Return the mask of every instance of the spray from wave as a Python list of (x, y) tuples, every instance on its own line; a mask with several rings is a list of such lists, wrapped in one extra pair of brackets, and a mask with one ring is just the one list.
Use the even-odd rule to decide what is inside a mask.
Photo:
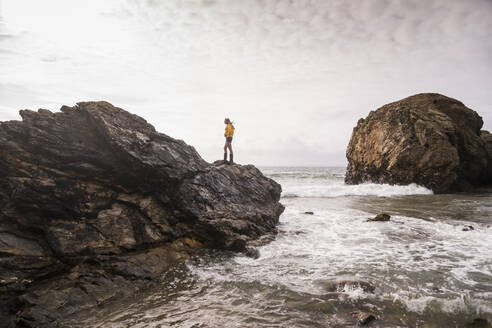
[(414, 184), (399, 186), (400, 185), (377, 184), (372, 183), (356, 185), (346, 185), (342, 183), (337, 182), (333, 183), (321, 184), (316, 185), (282, 184), (283, 189), (282, 198), (306, 197), (311, 198), (337, 197), (344, 196), (373, 196), (386, 197), (408, 195), (421, 195), (434, 194), (431, 190)]
[(275, 180), (281, 184), (283, 189), (282, 198), (318, 198), (348, 196), (374, 196), (385, 197), (411, 195), (425, 195), (434, 194), (431, 190), (415, 184), (405, 185), (396, 185), (368, 183), (356, 185), (348, 185), (344, 183), (345, 169), (340, 167), (333, 168), (329, 167), (311, 168), (298, 167), (294, 168), (263, 168), (262, 171), (269, 177)]

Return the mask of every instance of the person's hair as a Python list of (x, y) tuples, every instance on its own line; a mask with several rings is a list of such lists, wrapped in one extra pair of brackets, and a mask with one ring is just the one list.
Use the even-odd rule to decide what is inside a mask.
[(233, 124), (233, 123), (229, 118), (225, 118), (225, 122), (228, 124), (234, 125)]

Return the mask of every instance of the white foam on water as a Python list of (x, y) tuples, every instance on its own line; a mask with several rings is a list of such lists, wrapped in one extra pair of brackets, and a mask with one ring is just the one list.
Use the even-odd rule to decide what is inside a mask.
[(352, 196), (377, 196), (386, 197), (406, 195), (421, 195), (434, 194), (431, 190), (416, 184), (402, 185), (398, 185), (366, 183), (355, 185), (344, 184), (345, 168), (333, 168), (329, 167), (309, 168), (299, 167), (297, 168), (262, 168), (262, 172), (282, 185), (282, 198), (293, 198), (297, 197), (304, 198), (318, 198), (329, 197)]
[(232, 261), (208, 267), (192, 267), (193, 272), (203, 280), (257, 282), (270, 286), (282, 285), (296, 291), (317, 294), (327, 293), (317, 282), (328, 279), (336, 280), (347, 274), (356, 279), (368, 281), (377, 288), (377, 294), (371, 294), (360, 289), (346, 290), (342, 297), (348, 301), (367, 298), (387, 299), (401, 302), (409, 311), (423, 313), (428, 306), (437, 306), (444, 312), (451, 313), (473, 309), (479, 312), (492, 314), (491, 295), (475, 293), (479, 283), (473, 275), (478, 273), (492, 281), (492, 237), (492, 229), (487, 225), (474, 223), (475, 231), (461, 231), (465, 222), (454, 220), (425, 220), (403, 216), (393, 216), (390, 222), (365, 222), (372, 214), (348, 208), (336, 198), (324, 198), (308, 205), (315, 215), (303, 215), (306, 205), (302, 198), (288, 198), (283, 201), (287, 207), (281, 218), (280, 232), (276, 240), (260, 249), (260, 259), (255, 259), (239, 256)]
[(405, 195), (421, 195), (434, 194), (431, 190), (416, 184), (404, 185), (375, 184), (370, 183), (355, 185), (348, 185), (343, 183), (343, 181), (328, 181), (325, 183), (310, 184), (290, 183), (282, 183), (282, 197), (285, 198), (301, 197), (305, 198), (320, 197), (360, 196), (378, 196), (385, 197)]

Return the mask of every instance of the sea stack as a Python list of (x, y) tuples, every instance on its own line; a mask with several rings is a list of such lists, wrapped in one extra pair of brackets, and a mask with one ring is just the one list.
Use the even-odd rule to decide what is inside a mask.
[(54, 327), (65, 317), (122, 296), (130, 295), (163, 274), (175, 260), (195, 250), (209, 248), (252, 253), (252, 247), (261, 243), (260, 237), (274, 234), (283, 207), (279, 202), (281, 187), (253, 166), (210, 164), (204, 161), (192, 147), (157, 131), (142, 118), (105, 102), (82, 102), (73, 107), (62, 107), (60, 112), (21, 110), (22, 121), (9, 121), (0, 123), (0, 263), (0, 325), (30, 327)]
[(436, 93), (426, 93), (412, 96), (383, 106), (375, 111), (371, 111), (365, 119), (360, 119), (353, 131), (346, 153), (348, 164), (345, 182), (349, 184), (357, 184), (367, 182), (395, 184), (403, 185), (413, 183), (427, 187), (437, 193), (468, 191), (492, 184), (492, 136), (486, 131), (482, 131), (483, 120), (477, 113), (457, 100)]

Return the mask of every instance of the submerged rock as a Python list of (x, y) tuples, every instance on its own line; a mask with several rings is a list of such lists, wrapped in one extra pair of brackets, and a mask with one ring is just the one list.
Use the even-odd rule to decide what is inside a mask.
[(371, 322), (376, 319), (376, 317), (373, 313), (367, 312), (365, 312), (361, 310), (354, 310), (356, 311), (352, 311), (351, 314), (357, 321), (359, 325), (365, 325)]
[(476, 318), (470, 324), (466, 325), (466, 328), (488, 328), (492, 327), (492, 326), (486, 319), (480, 318)]
[(326, 281), (319, 281), (318, 284), (320, 284), (329, 292), (337, 293), (348, 292), (355, 289), (360, 289), (367, 293), (372, 293), (375, 291), (375, 287), (368, 282), (359, 280), (328, 280)]
[(375, 111), (371, 111), (366, 119), (360, 119), (353, 131), (347, 150), (348, 165), (345, 182), (349, 184), (356, 184), (367, 182), (398, 184), (402, 185), (414, 183), (427, 187), (437, 193), (464, 191), (477, 187), (492, 184), (492, 141), (490, 136), (480, 130), (483, 124), (482, 118), (474, 111), (468, 108), (457, 100), (437, 94), (418, 94), (384, 106)]
[(116, 297), (130, 295), (166, 271), (172, 263), (196, 249), (213, 248), (255, 254), (253, 247), (266, 239), (260, 237), (274, 233), (283, 207), (279, 202), (281, 187), (253, 166), (210, 164), (204, 161), (192, 147), (157, 131), (143, 119), (105, 102), (84, 102), (72, 107), (63, 106), (60, 112), (21, 110), (22, 121), (0, 122), (0, 303), (2, 324), (14, 326), (15, 322), (25, 327), (54, 326), (61, 319), (75, 312), (101, 304)]
[(385, 213), (381, 213), (372, 218), (367, 219), (368, 222), (379, 221), (389, 221), (391, 216)]

